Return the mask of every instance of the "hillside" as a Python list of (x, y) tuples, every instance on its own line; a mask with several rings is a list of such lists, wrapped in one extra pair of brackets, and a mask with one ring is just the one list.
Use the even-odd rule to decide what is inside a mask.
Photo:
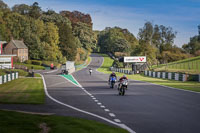
[(194, 74), (195, 73), (200, 73), (200, 56), (195, 57), (186, 59), (173, 62), (167, 64), (163, 64), (156, 66), (156, 65), (152, 67), (155, 71), (168, 71), (177, 72), (190, 73)]

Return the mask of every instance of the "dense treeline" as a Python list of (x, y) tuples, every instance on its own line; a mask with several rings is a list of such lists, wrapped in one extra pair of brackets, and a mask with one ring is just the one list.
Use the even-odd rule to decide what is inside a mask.
[(162, 25), (154, 25), (150, 22), (146, 22), (143, 28), (139, 29), (138, 38), (137, 38), (126, 29), (122, 29), (118, 27), (111, 28), (107, 28), (99, 33), (98, 38), (98, 46), (100, 46), (100, 51), (103, 52), (110, 52), (114, 54), (119, 56), (122, 55), (139, 56), (139, 55), (143, 56), (147, 56), (148, 60), (150, 64), (164, 63), (178, 60), (186, 58), (189, 56), (183, 49), (179, 48), (175, 45), (174, 44), (174, 39), (176, 36), (176, 34), (171, 27), (166, 27)]
[(139, 44), (136, 49), (132, 52), (132, 55), (146, 55), (148, 58), (148, 62), (152, 64), (158, 63), (157, 64), (161, 63), (165, 63), (178, 60), (187, 58), (189, 55), (184, 52), (181, 48), (179, 48), (175, 45), (174, 44), (174, 40), (176, 36), (177, 33), (173, 31), (174, 30), (170, 27), (166, 27), (162, 25), (154, 25), (150, 22), (146, 22), (144, 25), (144, 27), (140, 29), (139, 30), (138, 36)]
[(25, 4), (15, 5), (10, 9), (2, 0), (0, 0), (0, 40), (10, 41), (11, 38), (21, 40), (22, 38), (29, 49), (29, 55), (30, 59), (54, 61), (63, 62), (67, 60), (77, 60), (75, 61), (85, 60), (90, 52), (110, 52), (117, 56), (133, 56), (146, 55), (149, 63), (154, 64), (165, 63), (182, 59), (192, 56), (196, 56), (200, 55), (200, 25), (199, 28), (199, 35), (192, 37), (189, 43), (180, 48), (173, 43), (177, 33), (172, 28), (161, 25), (155, 25), (150, 22), (146, 22), (143, 28), (139, 29), (139, 32), (137, 38), (131, 33), (127, 29), (123, 29), (119, 27), (114, 27), (112, 28), (108, 27), (101, 31), (93, 31), (92, 26), (93, 25), (92, 20), (89, 14), (84, 14), (77, 11), (69, 12), (71, 11), (61, 11), (59, 14), (52, 10), (42, 11), (37, 2), (36, 2), (29, 6)]
[[(33, 5), (24, 5), (26, 4), (14, 5), (11, 10), (3, 1), (0, 1), (0, 40), (10, 41), (11, 38), (21, 40), (22, 38), (29, 49), (29, 55), (30, 59), (45, 60), (63, 62), (67, 60), (84, 60), (88, 57), (88, 52), (91, 52), (96, 46), (96, 41), (93, 37), (92, 25), (91, 24), (91, 19), (88, 21), (79, 22), (77, 21), (73, 21), (73, 28), (69, 17), (65, 16), (64, 11), (60, 13), (57, 13), (52, 10), (48, 10), (47, 12), (42, 11), (37, 2), (33, 3)], [(81, 16), (83, 18), (85, 15), (77, 11), (73, 12), (67, 12), (67, 14), (76, 14), (77, 17)], [(85, 16), (89, 17), (87, 14)]]

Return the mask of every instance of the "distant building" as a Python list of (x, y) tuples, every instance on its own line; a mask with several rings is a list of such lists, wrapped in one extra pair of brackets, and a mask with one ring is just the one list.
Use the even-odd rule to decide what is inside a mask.
[(8, 43), (5, 41), (0, 41), (0, 69), (13, 68), (13, 57), (17, 56), (15, 55), (7, 55), (9, 54), (5, 55), (4, 53), (4, 49), (3, 51), (4, 46)]
[(25, 45), (23, 41), (17, 40), (11, 40), (11, 41), (3, 46), (3, 54), (6, 55), (16, 55), (16, 57), (14, 57), (15, 62), (17, 60), (19, 60), (21, 62), (23, 62), (27, 60), (28, 60), (28, 49), (26, 45)]

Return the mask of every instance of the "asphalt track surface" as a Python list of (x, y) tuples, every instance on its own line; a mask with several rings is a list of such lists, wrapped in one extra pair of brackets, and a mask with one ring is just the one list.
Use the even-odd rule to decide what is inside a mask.
[[(109, 75), (108, 75), (95, 71), (103, 62), (103, 58), (93, 54), (92, 56), (92, 60), (89, 66), (73, 74), (74, 77), (86, 91), (90, 93), (93, 97), (90, 96), (79, 87), (78, 87), (59, 75), (60, 71), (56, 71), (52, 73), (44, 73), (43, 71), (39, 72), (44, 75), (44, 77), (49, 95), (59, 101), (77, 108), (103, 117), (112, 121), (117, 121), (126, 125), (137, 133), (200, 133), (200, 93), (196, 93), (179, 90), (151, 84), (139, 81), (135, 81), (131, 80), (127, 90), (125, 96), (119, 96), (117, 90), (109, 88), (107, 81)], [(53, 113), (57, 115), (78, 117), (95, 120), (109, 124), (111, 124), (101, 119), (82, 113), (59, 104), (53, 101), (47, 96), (44, 105), (34, 105), (0, 104), (0, 109), (7, 109), (29, 111), (34, 112)], [(92, 75), (89, 75), (89, 68), (93, 69)], [(109, 109), (106, 112), (105, 109)]]

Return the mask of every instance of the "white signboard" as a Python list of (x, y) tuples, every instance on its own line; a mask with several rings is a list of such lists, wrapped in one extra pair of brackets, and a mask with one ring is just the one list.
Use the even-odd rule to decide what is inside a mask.
[(131, 56), (129, 57), (124, 57), (124, 62), (142, 62), (142, 63), (146, 62), (146, 56)]
[(75, 67), (74, 64), (74, 62), (72, 61), (67, 61), (66, 64), (66, 69), (71, 69)]
[(1, 56), (0, 61), (1, 62), (11, 62), (11, 57), (5, 57), (7, 58), (3, 57), (3, 59)]

